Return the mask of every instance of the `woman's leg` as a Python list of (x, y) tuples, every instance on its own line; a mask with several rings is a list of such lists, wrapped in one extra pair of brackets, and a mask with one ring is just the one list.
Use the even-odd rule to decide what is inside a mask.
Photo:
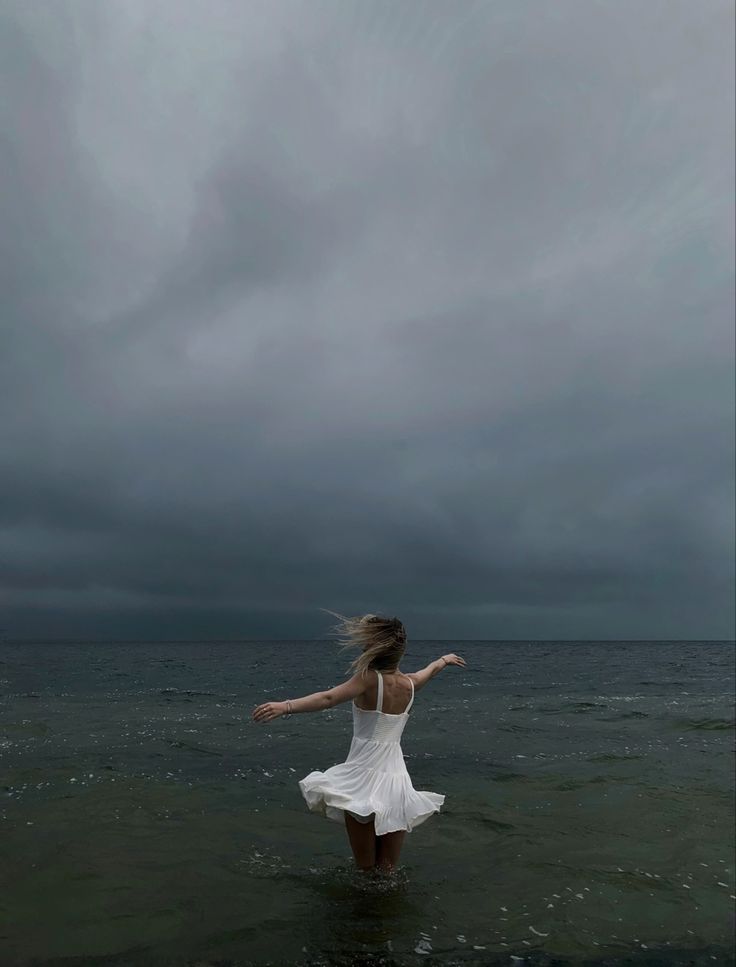
[(399, 830), (394, 832), (384, 834), (376, 837), (376, 868), (381, 871), (392, 872), (398, 863), (399, 858), (405, 835), (407, 830)]
[(374, 869), (376, 861), (376, 836), (373, 816), (369, 823), (361, 823), (345, 811), (345, 823), (350, 843), (358, 868), (367, 872)]

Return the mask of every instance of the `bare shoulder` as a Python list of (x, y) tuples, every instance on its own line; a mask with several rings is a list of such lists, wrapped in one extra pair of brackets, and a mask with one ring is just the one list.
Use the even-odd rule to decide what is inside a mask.
[(329, 706), (337, 705), (349, 700), (354, 699), (362, 695), (367, 691), (369, 686), (364, 676), (358, 674), (354, 674), (345, 681), (338, 685), (324, 690), (323, 694), (327, 697)]
[(420, 691), (432, 677), (428, 667), (419, 671), (404, 674), (411, 680), (415, 691)]

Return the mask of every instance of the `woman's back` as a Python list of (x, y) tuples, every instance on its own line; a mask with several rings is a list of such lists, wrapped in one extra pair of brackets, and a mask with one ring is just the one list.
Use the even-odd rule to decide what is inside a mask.
[[(387, 714), (397, 715), (406, 711), (411, 701), (413, 690), (409, 676), (399, 671), (395, 672), (380, 671), (383, 686), (382, 711)], [(368, 673), (368, 682), (366, 691), (355, 699), (356, 706), (365, 711), (375, 710), (378, 703), (378, 676), (372, 671)]]

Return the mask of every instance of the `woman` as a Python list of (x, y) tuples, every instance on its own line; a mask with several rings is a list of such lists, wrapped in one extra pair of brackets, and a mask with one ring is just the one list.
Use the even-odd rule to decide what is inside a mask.
[(340, 619), (337, 628), (343, 637), (342, 648), (360, 647), (362, 653), (350, 663), (352, 678), (336, 687), (284, 702), (266, 702), (256, 707), (251, 715), (256, 723), (295, 713), (321, 711), (352, 700), (353, 736), (347, 760), (322, 772), (313, 771), (299, 781), (299, 787), (310, 810), (338, 822), (344, 822), (357, 866), (362, 871), (393, 871), (398, 861), (405, 834), (440, 810), (445, 798), (442, 794), (414, 789), (404, 761), (400, 741), (416, 693), (447, 665), (465, 665), (465, 660), (454, 654), (444, 655), (417, 672), (405, 674), (398, 667), (405, 650), (407, 637), (400, 619), (370, 614), (352, 619), (330, 612)]

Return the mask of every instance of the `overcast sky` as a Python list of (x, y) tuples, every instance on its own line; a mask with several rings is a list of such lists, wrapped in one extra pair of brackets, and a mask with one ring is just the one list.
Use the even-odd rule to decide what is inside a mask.
[(0, 327), (0, 624), (7, 637), (320, 637), (332, 622), (318, 609), (399, 614), (412, 638), (730, 638), (734, 636), (734, 4), (729, 0), (86, 0), (0, 0)]

